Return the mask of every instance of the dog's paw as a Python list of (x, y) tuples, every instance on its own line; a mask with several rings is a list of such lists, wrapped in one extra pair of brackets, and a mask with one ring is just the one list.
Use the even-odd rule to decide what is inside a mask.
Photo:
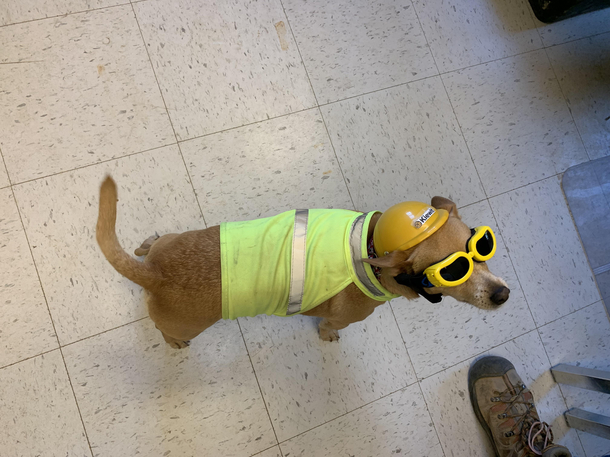
[(176, 340), (168, 344), (173, 348), (176, 349), (182, 349), (187, 347), (190, 345), (190, 341), (184, 341)]
[(328, 342), (338, 341), (340, 337), (338, 331), (339, 330), (329, 329), (320, 329), (320, 338), (324, 341), (330, 341)]

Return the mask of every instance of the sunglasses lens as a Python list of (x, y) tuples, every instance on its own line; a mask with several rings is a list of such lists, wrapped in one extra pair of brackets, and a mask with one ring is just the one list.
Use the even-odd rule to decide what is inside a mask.
[(456, 281), (464, 277), (468, 272), (470, 268), (470, 265), (467, 258), (463, 257), (456, 258), (456, 260), (446, 267), (440, 270), (440, 275), (447, 281), (451, 282)]
[(484, 235), (477, 241), (476, 245), (476, 249), (478, 253), (482, 256), (487, 256), (492, 252), (494, 245), (493, 237), (489, 231), (486, 231)]

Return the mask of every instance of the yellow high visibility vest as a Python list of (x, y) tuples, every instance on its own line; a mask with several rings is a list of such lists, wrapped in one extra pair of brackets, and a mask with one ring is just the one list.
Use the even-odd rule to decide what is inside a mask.
[(379, 301), (385, 301), (398, 297), (385, 289), (377, 280), (370, 265), (360, 260), (367, 257), (367, 234), (369, 224), (374, 212), (364, 214), (347, 210), (308, 209), (287, 211), (276, 216), (251, 221), (222, 223), (220, 229), (222, 283), (222, 318), (226, 319), (263, 314), (283, 316), (302, 313), (317, 306), (335, 295), (353, 282), (369, 297)]

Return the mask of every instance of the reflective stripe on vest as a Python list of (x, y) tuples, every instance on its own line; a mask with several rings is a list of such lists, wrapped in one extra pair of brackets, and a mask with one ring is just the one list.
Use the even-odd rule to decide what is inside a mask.
[(361, 284), (365, 286), (372, 295), (380, 297), (386, 295), (376, 287), (367, 274), (366, 269), (366, 264), (362, 260), (362, 250), (363, 236), (366, 240), (367, 235), (364, 231), (364, 223), (368, 213), (364, 213), (357, 218), (352, 225), (350, 235), (350, 249), (353, 268)]
[(298, 313), (301, 311), (305, 283), (306, 261), (306, 248), (307, 226), (309, 210), (296, 210), (295, 217), (292, 245), (291, 269), (289, 300), (286, 316)]

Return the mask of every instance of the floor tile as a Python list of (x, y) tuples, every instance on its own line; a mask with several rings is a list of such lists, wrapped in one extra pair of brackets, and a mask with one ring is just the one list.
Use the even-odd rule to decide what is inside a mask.
[(382, 305), (363, 322), (353, 324), (340, 332), (341, 339), (337, 342), (325, 342), (320, 339), (317, 330), (318, 319), (306, 316), (295, 316), (288, 318), (269, 316), (239, 319), (240, 323), (268, 409), (280, 442), (390, 393), (400, 389), (415, 381), (415, 376), (391, 310), (388, 305)]
[[(469, 396), (467, 378), (469, 369), (476, 358), (461, 363), (422, 381), (421, 386), (443, 448), (447, 457), (485, 457), (494, 455), (493, 449), (483, 429), (479, 424), (473, 411)], [(552, 426), (554, 441), (567, 447), (571, 450), (573, 457), (585, 457), (575, 430), (569, 429), (563, 416), (566, 406), (558, 385), (554, 383), (550, 370), (550, 366), (539, 336), (535, 330), (526, 334), (488, 351), (485, 355), (494, 355), (504, 357), (511, 361), (527, 386), (533, 393), (537, 409), (541, 418)]]
[(151, 0), (133, 4), (178, 138), (183, 140), (309, 108), (315, 105), (315, 99), (298, 51), (286, 22), (286, 18), (280, 0), (232, 0), (220, 2), (201, 2), (197, 0)]
[(9, 187), (10, 183), (6, 169), (3, 162), (2, 163), (2, 158), (0, 154), (0, 188)]
[(403, 200), (415, 200), (428, 201), (432, 196), (440, 195), (453, 199), (460, 207), (484, 199), (484, 193), (451, 107), (439, 77), (428, 79), (321, 107), (329, 132), (355, 204), (360, 211), (383, 210)]
[(183, 153), (208, 225), (214, 225), (224, 221), (246, 220), (275, 215), (286, 210), (300, 208), (334, 208), (353, 209), (352, 203), (318, 109), (314, 109), (181, 143)]
[(599, 300), (599, 295), (586, 257), (576, 231), (557, 178), (553, 177), (490, 199), (490, 202), (508, 249), (527, 300), (537, 325), (542, 325)]
[(554, 74), (543, 49), (541, 50), (452, 73), (442, 76), (483, 184), (488, 195), (492, 196), (561, 172), (571, 166), (589, 160)]
[[(610, 322), (604, 306), (599, 302), (540, 328), (540, 334), (546, 350), (553, 366), (562, 363), (596, 369), (610, 371), (610, 360), (608, 356), (610, 349)], [(604, 415), (610, 416), (610, 404), (608, 400), (608, 395), (562, 384), (561, 388), (565, 397), (568, 408), (578, 408)], [(579, 432), (584, 447), (589, 457), (599, 456), (610, 451), (610, 441), (587, 433)]]
[(200, 212), (177, 147), (171, 146), (15, 186), (16, 199), (20, 209), (46, 296), (61, 344), (65, 344), (132, 321), (146, 315), (145, 304), (140, 287), (118, 274), (103, 257), (95, 240), (95, 227), (98, 210), (99, 188), (105, 173), (111, 173), (117, 181), (119, 192), (117, 235), (126, 251), (131, 253), (149, 236), (156, 232), (160, 234), (204, 228)]
[(129, 2), (124, 0), (19, 0), (5, 0), (0, 7), (0, 26), (39, 19), (93, 9), (123, 4)]
[(610, 204), (601, 187), (596, 174), (599, 160), (594, 160), (571, 168), (562, 177), (562, 187), (571, 213), (573, 217), (584, 248), (587, 253), (588, 260), (593, 270), (610, 263), (610, 234), (604, 236), (610, 226)]
[(0, 193), (0, 279), (0, 359), (0, 367), (25, 359), (57, 347), (58, 343), (40, 284), (15, 202), (10, 189), (2, 189)]
[(235, 322), (221, 321), (197, 337), (188, 349), (176, 350), (165, 344), (160, 333), (148, 318), (65, 347), (63, 351), (86, 428), (95, 456), (132, 455), (160, 456), (179, 455), (195, 455), (205, 449), (206, 455), (239, 456), (250, 456), (277, 443), (258, 388), (239, 328)]
[(492, 310), (483, 310), (468, 304), (458, 302), (450, 297), (444, 297), (440, 304), (432, 304), (421, 298), (410, 301), (403, 298), (392, 300), (392, 307), (417, 375), (421, 379), (517, 336), (534, 329), (535, 325), (503, 241), (496, 226), (494, 217), (487, 201), (483, 201), (459, 210), (461, 217), (470, 226), (489, 225), (497, 235), (497, 251), (494, 257), (487, 263), (491, 272), (505, 280), (511, 290), (509, 301), (498, 309)]
[(17, 183), (163, 145), (174, 141), (174, 136), (130, 5), (0, 28), (0, 43), (7, 43), (0, 59), (0, 79), (9, 90), (0, 91), (3, 101), (0, 111), (0, 123), (4, 128), (0, 144), (12, 183)]
[[(589, 156), (594, 159), (610, 155), (610, 87), (608, 83), (610, 75), (610, 33), (605, 34), (549, 48), (547, 52), (569, 105)], [(607, 18), (610, 18), (610, 10), (608, 10)]]
[(61, 456), (90, 457), (91, 453), (89, 447), (60, 351), (57, 350), (0, 370), (0, 410), (0, 426), (3, 432), (0, 436), (0, 455), (32, 457), (39, 456)]
[(606, 8), (550, 24), (545, 24), (534, 18), (537, 27), (543, 42), (545, 46), (551, 46), (583, 38), (610, 31), (610, 9)]
[(345, 455), (358, 456), (392, 457), (396, 455), (408, 457), (442, 457), (443, 453), (426, 407), (425, 402), (418, 385), (416, 384), (390, 395), (281, 444), (281, 447), (285, 457), (303, 457), (315, 455), (317, 457)]
[(478, 0), (467, 2), (452, 0), (414, 0), (415, 7), (439, 69), (442, 73), (541, 48), (542, 43), (530, 15), (527, 0), (491, 1)]
[(438, 74), (415, 11), (410, 1), (403, 0), (377, 1), (328, 2), (321, 0), (303, 2), (296, 0), (284, 0), (284, 6), (319, 103), (326, 103)]

